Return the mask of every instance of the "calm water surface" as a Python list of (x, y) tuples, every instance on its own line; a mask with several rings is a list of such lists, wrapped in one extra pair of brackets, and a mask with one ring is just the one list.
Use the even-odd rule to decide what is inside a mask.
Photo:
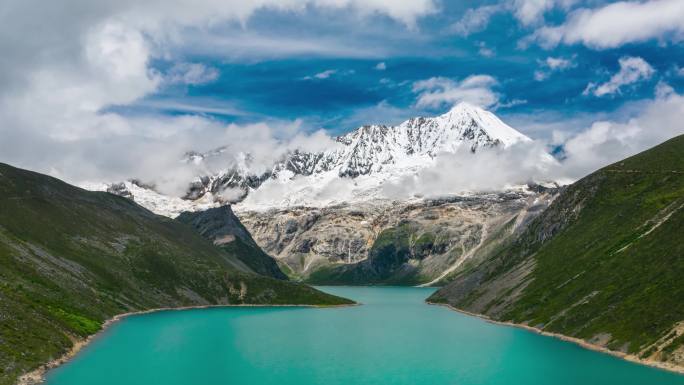
[(575, 345), (514, 328), (495, 325), (440, 307), (426, 305), (423, 301), (434, 289), (424, 288), (326, 287), (322, 290), (362, 302), (363, 306), (328, 309), (293, 308), (223, 308), (162, 312), (130, 317), (114, 325), (87, 347), (72, 361), (48, 374), (47, 385), (237, 385), (241, 384), (320, 385), (398, 384), (513, 385), (604, 385), (608, 384), (661, 385), (684, 384), (684, 376), (629, 363), (610, 356), (582, 349)]

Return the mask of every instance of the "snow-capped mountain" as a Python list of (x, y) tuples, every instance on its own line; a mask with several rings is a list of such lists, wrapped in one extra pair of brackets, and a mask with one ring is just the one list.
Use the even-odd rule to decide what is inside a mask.
[(308, 174), (333, 170), (337, 170), (340, 177), (355, 177), (381, 171), (389, 165), (398, 165), (419, 158), (432, 158), (441, 153), (452, 153), (465, 146), (475, 153), (479, 148), (498, 146), (506, 147), (519, 141), (529, 141), (530, 139), (505, 124), (492, 113), (466, 103), (460, 103), (445, 114), (432, 118), (419, 117), (410, 119), (397, 126), (373, 125), (362, 127), (336, 139), (344, 146), (340, 149), (319, 154), (308, 154), (303, 160), (300, 156), (289, 160), (291, 170), (302, 170)]
[[(335, 138), (321, 138), (320, 151), (293, 150), (265, 158), (259, 153), (235, 152), (232, 146), (219, 147), (206, 153), (188, 152), (181, 161), (193, 171), (202, 170), (194, 180), (179, 183), (190, 186), (183, 197), (170, 197), (157, 192), (155, 186), (132, 180), (102, 187), (113, 193), (130, 198), (158, 214), (175, 217), (184, 211), (200, 211), (229, 202), (257, 243), (294, 277), (316, 283), (340, 284), (384, 282), (418, 284), (438, 281), (467, 261), (502, 241), (501, 234), (511, 235), (524, 226), (552, 201), (556, 190), (524, 183), (539, 181), (537, 167), (554, 162), (553, 158), (530, 139), (504, 123), (493, 114), (468, 104), (459, 104), (441, 116), (412, 118), (396, 126), (369, 125)], [(410, 232), (415, 239), (432, 239), (405, 255), (405, 260), (378, 261), (368, 256), (383, 231), (400, 228)]]
[[(189, 189), (183, 200), (191, 206), (196, 203), (203, 208), (208, 204), (220, 204), (226, 201), (240, 202), (235, 209), (243, 210), (293, 206), (323, 206), (345, 202), (379, 199), (385, 183), (401, 183), (401, 178), (431, 166), (439, 155), (461, 152), (476, 153), (481, 150), (494, 148), (505, 149), (519, 142), (531, 142), (531, 139), (507, 125), (492, 113), (466, 103), (460, 103), (444, 114), (436, 117), (420, 117), (410, 119), (396, 126), (376, 125), (364, 126), (334, 139), (336, 145), (329, 149), (317, 152), (291, 151), (269, 169), (256, 172), (252, 169), (250, 155), (246, 153), (231, 154), (235, 160), (230, 167), (198, 176), (194, 181), (189, 181)], [(145, 188), (128, 182), (108, 188), (111, 192), (127, 195), (160, 213), (172, 216), (176, 215), (176, 208), (189, 206), (170, 198), (168, 208), (164, 208), (163, 196), (150, 191), (150, 196), (146, 196)], [(184, 161), (198, 166), (225, 155), (227, 148), (221, 147), (206, 153), (188, 152)]]

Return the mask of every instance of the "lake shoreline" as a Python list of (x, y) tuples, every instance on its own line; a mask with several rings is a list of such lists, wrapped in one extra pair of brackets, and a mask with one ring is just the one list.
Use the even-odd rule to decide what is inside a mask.
[(102, 335), (113, 324), (127, 317), (167, 311), (178, 311), (202, 309), (217, 308), (260, 307), (289, 307), (312, 308), (334, 308), (358, 306), (361, 304), (356, 302), (349, 304), (327, 305), (286, 304), (247, 304), (199, 305), (175, 307), (164, 307), (124, 313), (118, 314), (104, 321), (100, 330), (84, 338), (78, 338), (71, 336), (73, 343), (72, 347), (65, 353), (61, 356), (46, 363), (33, 370), (22, 375), (17, 380), (16, 385), (33, 385), (45, 383), (45, 376), (47, 372), (60, 366), (66, 363), (73, 358), (84, 348), (94, 340)]
[(583, 348), (601, 353), (610, 355), (630, 362), (663, 370), (680, 374), (684, 374), (684, 367), (658, 361), (643, 359), (635, 355), (611, 350), (602, 346), (590, 343), (585, 340), (556, 333), (549, 332), (527, 325), (495, 320), (485, 315), (471, 312), (457, 308), (449, 304), (432, 302), (425, 300), (428, 305), (442, 306), (460, 313), (478, 318), (490, 323), (503, 326), (513, 327), (526, 330), (541, 335), (558, 339), (564, 341), (573, 343)]

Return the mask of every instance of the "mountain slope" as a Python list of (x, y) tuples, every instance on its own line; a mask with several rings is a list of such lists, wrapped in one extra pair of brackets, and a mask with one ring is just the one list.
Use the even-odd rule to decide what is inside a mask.
[(234, 214), (229, 205), (196, 212), (184, 212), (175, 219), (181, 222), (190, 225), (204, 237), (228, 252), (234, 255), (254, 272), (269, 277), (286, 280), (287, 276), (281, 271), (274, 259), (267, 254), (258, 246), (249, 233)]
[(462, 269), (451, 283), (434, 294), (428, 301), (442, 303), (499, 320), (526, 324), (542, 330), (578, 338), (609, 349), (628, 353), (647, 360), (684, 365), (684, 232), (684, 137), (680, 136), (642, 153), (599, 170), (568, 187), (545, 212), (541, 214), (513, 244), (481, 263)]
[(302, 304), (323, 305), (346, 304), (351, 301), (326, 294), (306, 286), (256, 275), (234, 255), (216, 247), (182, 223), (155, 215), (131, 201), (108, 193), (85, 191), (50, 177), (0, 164), (0, 384), (13, 384), (17, 376), (63, 354), (76, 341), (99, 330), (103, 321), (116, 314), (153, 308), (213, 304)]
[(555, 189), (540, 189), (536, 192), (513, 192), (484, 194), (461, 197), (404, 201), (358, 203), (321, 208), (300, 207), (259, 212), (237, 212), (238, 216), (260, 246), (277, 260), (282, 269), (293, 278), (314, 284), (391, 284), (416, 285), (450, 278), (445, 273), (472, 258), (478, 259), (502, 241), (516, 234), (548, 205), (555, 195)]

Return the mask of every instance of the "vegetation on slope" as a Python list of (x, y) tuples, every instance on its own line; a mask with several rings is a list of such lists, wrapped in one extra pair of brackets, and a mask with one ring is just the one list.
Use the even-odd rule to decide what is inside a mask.
[(684, 136), (680, 136), (642, 153), (602, 169), (569, 186), (543, 214), (531, 223), (525, 232), (511, 245), (457, 277), (452, 283), (435, 293), (428, 301), (448, 303), (463, 309), (489, 315), (496, 319), (528, 324), (542, 329), (584, 339), (613, 349), (640, 355), (645, 358), (683, 363), (682, 355), (674, 353), (684, 351), (684, 340), (679, 322), (684, 321), (684, 204)]
[(297, 304), (330, 305), (345, 304), (351, 301), (323, 293), (307, 286), (256, 275), (238, 257), (212, 245), (189, 227), (177, 221), (155, 215), (127, 199), (107, 193), (85, 191), (50, 177), (0, 164), (0, 385), (12, 384), (19, 375), (61, 355), (72, 346), (74, 340), (96, 332), (105, 320), (116, 314), (153, 308), (211, 304)]
[(308, 277), (307, 282), (319, 284), (385, 284), (410, 285), (424, 282), (425, 278), (420, 276), (419, 272), (410, 262), (419, 261), (434, 253), (445, 253), (448, 244), (439, 240), (433, 233), (424, 230), (408, 221), (393, 227), (385, 229), (378, 235), (371, 248), (367, 259), (354, 264), (334, 265), (320, 268)]
[(279, 268), (274, 258), (265, 253), (257, 244), (233, 212), (229, 205), (198, 212), (184, 212), (175, 219), (191, 226), (204, 237), (229, 253), (235, 256), (253, 271), (259, 274), (287, 281), (287, 277)]

